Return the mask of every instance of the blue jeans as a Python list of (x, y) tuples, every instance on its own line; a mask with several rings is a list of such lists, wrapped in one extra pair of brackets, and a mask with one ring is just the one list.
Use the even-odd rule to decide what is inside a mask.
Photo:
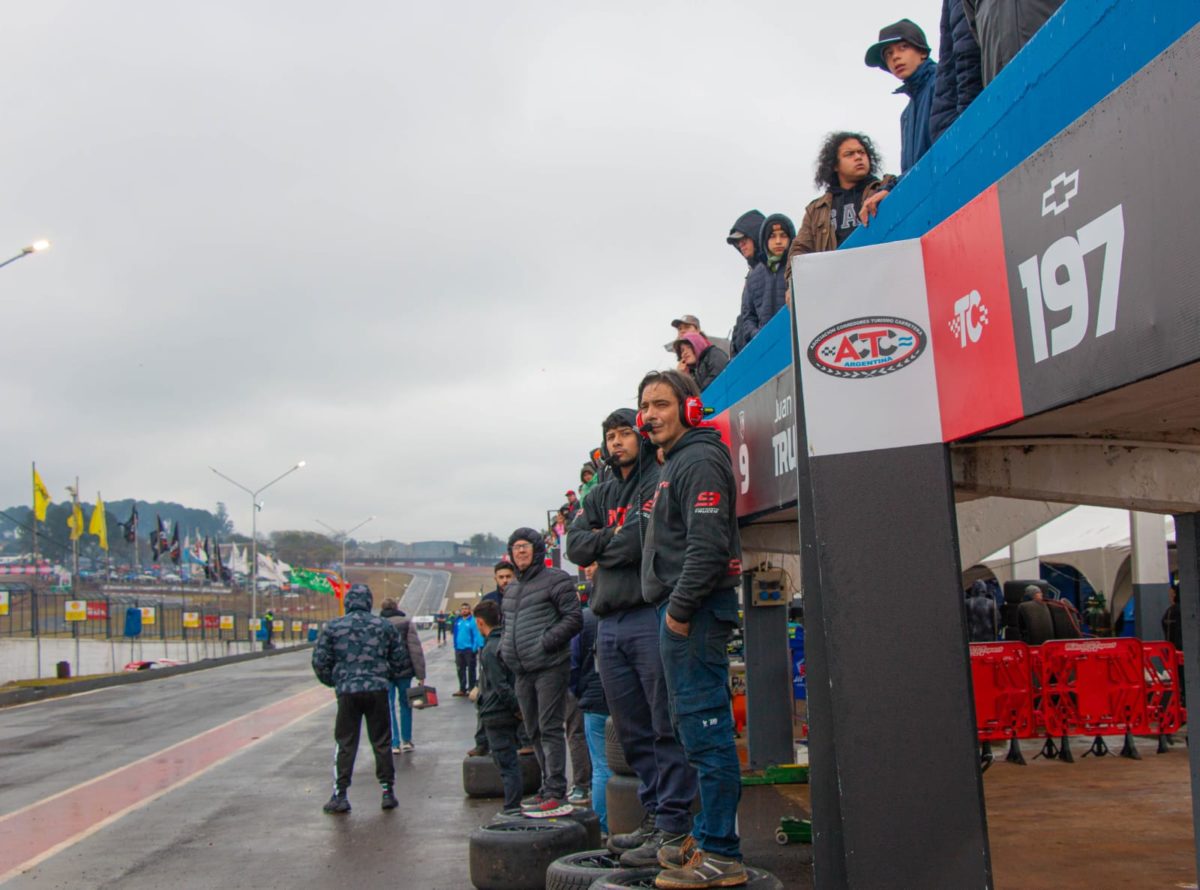
[(583, 717), (586, 740), (592, 766), (592, 808), (599, 818), (601, 832), (608, 833), (606, 798), (606, 784), (611, 775), (606, 758), (605, 733), (606, 715), (598, 713), (584, 712)]
[(655, 826), (671, 834), (681, 834), (690, 830), (692, 823), (691, 808), (697, 792), (697, 777), (676, 737), (671, 716), (660, 641), (660, 621), (654, 607), (647, 605), (604, 616), (599, 620), (596, 645), (597, 663), (607, 701), (627, 762), (639, 778), (639, 799), (646, 812), (655, 814)]
[(736, 818), (741, 789), (740, 765), (736, 751), (729, 689), (729, 668), (726, 647), (738, 619), (736, 592), (731, 589), (713, 592), (692, 617), (688, 637), (680, 637), (666, 628), (666, 602), (659, 607), (662, 656), (675, 732), (686, 753), (688, 760), (697, 770), (702, 809), (693, 819), (692, 834), (701, 850), (723, 856), (741, 858), (740, 842), (736, 829)]
[[(389, 709), (391, 722), (392, 742), (393, 747), (398, 747), (401, 741), (412, 743), (412, 732), (413, 710), (408, 701), (406, 693), (410, 686), (412, 678), (407, 678), (398, 684), (389, 683), (388, 691)], [(398, 699), (400, 710), (399, 728), (397, 724), (396, 705)]]

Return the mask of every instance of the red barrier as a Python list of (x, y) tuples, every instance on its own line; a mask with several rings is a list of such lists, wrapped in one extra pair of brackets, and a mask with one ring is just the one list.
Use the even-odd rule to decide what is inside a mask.
[(970, 645), (972, 679), (974, 690), (977, 732), (980, 741), (994, 741), (1031, 737), (1036, 733), (1029, 645), (1019, 642), (997, 643), (975, 643)]
[(1178, 694), (1182, 657), (1169, 642), (1144, 642), (1131, 638), (1050, 641), (1035, 648), (1019, 642), (973, 643), (970, 648), (977, 731), (980, 742), (1025, 738), (1115, 734), (1164, 735), (1177, 731), (1186, 721), (1186, 712)]

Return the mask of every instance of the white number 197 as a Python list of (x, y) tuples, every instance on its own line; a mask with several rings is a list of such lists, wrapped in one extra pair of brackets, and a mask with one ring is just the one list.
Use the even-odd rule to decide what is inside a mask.
[[(1115, 330), (1124, 240), (1125, 235), (1122, 205), (1117, 206), (1078, 229), (1077, 236), (1066, 236), (1051, 244), (1040, 259), (1035, 254), (1017, 267), (1026, 293), (1029, 311), (1034, 362), (1038, 362), (1073, 349), (1085, 339), (1089, 324), (1089, 300), (1084, 255), (1101, 247), (1105, 247), (1094, 336), (1099, 337)], [(1066, 320), (1047, 332), (1046, 311), (1066, 311), (1071, 312)], [(1064, 280), (1059, 281), (1059, 269), (1065, 272)]]

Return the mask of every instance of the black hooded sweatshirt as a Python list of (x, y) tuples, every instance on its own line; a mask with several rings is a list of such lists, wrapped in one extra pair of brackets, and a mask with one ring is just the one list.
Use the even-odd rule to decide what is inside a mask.
[(741, 582), (741, 551), (736, 512), (736, 485), (729, 452), (716, 429), (701, 427), (687, 430), (666, 455), (647, 530), (642, 563), (643, 596), (647, 602), (655, 604), (668, 600), (667, 612), (675, 621), (689, 623), (694, 612), (713, 592), (734, 588)]
[[(642, 438), (639, 459), (626, 479), (616, 470), (610, 479), (594, 487), (583, 502), (583, 509), (573, 522), (568, 532), (566, 545), (567, 557), (577, 565), (597, 564), (589, 607), (599, 619), (623, 610), (645, 606), (641, 583), (642, 538), (660, 471), (655, 455), (656, 449), (648, 440)], [(630, 427), (636, 429), (636, 414), (632, 409), (624, 408), (616, 412), (626, 419)]]
[(523, 571), (519, 571), (504, 593), (502, 604), (501, 656), (506, 664), (518, 674), (534, 672), (568, 663), (570, 642), (583, 626), (575, 583), (565, 572), (545, 565), (545, 544), (541, 534), (530, 528), (520, 528), (513, 532), (508, 541), (509, 559), (516, 565), (511, 546), (518, 540), (528, 541), (534, 545), (533, 562)]

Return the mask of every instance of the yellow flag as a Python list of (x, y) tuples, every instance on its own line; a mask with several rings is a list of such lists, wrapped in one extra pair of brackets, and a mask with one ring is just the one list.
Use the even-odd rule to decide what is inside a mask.
[(81, 508), (78, 502), (74, 502), (71, 515), (68, 518), (67, 523), (70, 530), (69, 540), (73, 541), (78, 540), (84, 532), (85, 525)]
[(38, 521), (45, 521), (46, 517), (47, 508), (51, 501), (49, 492), (39, 474), (34, 467), (33, 472), (33, 498), (35, 519)]
[(93, 511), (89, 525), (88, 533), (99, 537), (99, 545), (104, 551), (108, 551), (106, 518), (104, 505), (100, 493), (98, 492), (96, 504)]

